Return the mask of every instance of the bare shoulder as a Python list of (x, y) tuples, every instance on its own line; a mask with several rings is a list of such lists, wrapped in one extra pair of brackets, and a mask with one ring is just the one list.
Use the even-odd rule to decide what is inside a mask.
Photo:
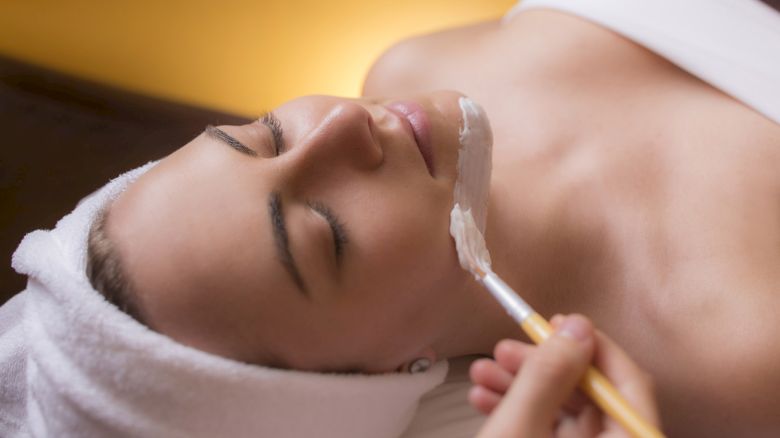
[(500, 25), (500, 21), (494, 20), (412, 37), (400, 41), (389, 48), (374, 63), (366, 77), (363, 87), (363, 95), (377, 95), (381, 96), (413, 93), (434, 88), (443, 88), (437, 85), (441, 80), (440, 73), (454, 67), (457, 63), (465, 58), (477, 47), (485, 43), (485, 39), (492, 35)]
[(507, 89), (520, 84), (526, 87), (536, 86), (538, 77), (553, 77), (556, 82), (563, 80), (580, 86), (571, 71), (584, 72), (598, 70), (597, 75), (615, 63), (604, 64), (605, 59), (619, 60), (621, 65), (630, 62), (644, 66), (644, 62), (636, 62), (646, 51), (616, 34), (586, 20), (553, 10), (542, 10), (525, 11), (507, 22), (492, 20), (405, 39), (388, 48), (373, 65), (364, 82), (363, 95), (388, 95), (414, 93), (437, 89), (456, 89), (471, 95), (485, 95), (489, 100), (491, 93), (505, 99)]

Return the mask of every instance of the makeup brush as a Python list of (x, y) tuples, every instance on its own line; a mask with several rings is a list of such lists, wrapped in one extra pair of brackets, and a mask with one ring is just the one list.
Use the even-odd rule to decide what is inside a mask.
[[(491, 269), (490, 261), (483, 256), (488, 254), (482, 234), (476, 226), (470, 211), (463, 211), (457, 203), (451, 214), (451, 224), (450, 231), (455, 239), (461, 265), (475, 276), (477, 280), (487, 289), (521, 327), (534, 343), (540, 344), (553, 334), (554, 330), (548, 322), (529, 305)], [(578, 386), (606, 413), (619, 423), (634, 437), (653, 438), (663, 437), (662, 433), (639, 415), (619, 393), (603, 374), (594, 367), (590, 365)]]

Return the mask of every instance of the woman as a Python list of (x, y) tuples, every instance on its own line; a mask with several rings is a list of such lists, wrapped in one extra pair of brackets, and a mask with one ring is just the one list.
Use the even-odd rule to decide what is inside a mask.
[(500, 338), (519, 338), (519, 331), (496, 303), (459, 267), (448, 229), (458, 145), (459, 97), (464, 93), (485, 106), (494, 132), (494, 166), (486, 237), (497, 272), (543, 314), (581, 312), (622, 345), (657, 382), (662, 422), (671, 435), (717, 436), (776, 433), (780, 375), (774, 365), (780, 353), (776, 345), (780, 223), (779, 126), (768, 118), (639, 45), (592, 22), (552, 10), (528, 10), (502, 23), (492, 22), (409, 40), (391, 49), (375, 65), (366, 79), (363, 99), (352, 100), (315, 96), (290, 101), (252, 125), (211, 128), (149, 171), (112, 204), (90, 234), (92, 284), (142, 322), (184, 344), (244, 362), (308, 370), (386, 372), (466, 354), (489, 354)]

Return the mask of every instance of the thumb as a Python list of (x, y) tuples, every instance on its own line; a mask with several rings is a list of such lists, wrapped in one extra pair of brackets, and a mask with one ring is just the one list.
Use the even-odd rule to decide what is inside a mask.
[(594, 350), (594, 332), (592, 324), (584, 316), (573, 315), (566, 318), (555, 333), (541, 344), (533, 355), (527, 359), (515, 381), (497, 409), (499, 415), (515, 424), (516, 428), (505, 423), (506, 430), (514, 429), (518, 432), (531, 430), (531, 435), (548, 433), (563, 405), (573, 392), (584, 374), (592, 358)]

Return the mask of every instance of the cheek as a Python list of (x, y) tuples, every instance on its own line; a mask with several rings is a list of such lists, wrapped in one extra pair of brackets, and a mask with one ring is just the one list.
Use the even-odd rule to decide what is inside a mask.
[[(446, 233), (442, 236), (438, 231), (439, 226), (427, 227), (420, 225), (413, 227), (407, 222), (405, 227), (380, 227), (370, 240), (365, 238), (360, 243), (361, 251), (354, 262), (344, 271), (341, 283), (316, 309), (316, 313), (306, 323), (312, 324), (307, 351), (326, 354), (327, 358), (317, 356), (319, 360), (332, 360), (331, 366), (361, 364), (371, 369), (388, 371), (432, 343), (443, 326), (445, 301), (454, 287), (453, 282), (460, 267)], [(328, 346), (324, 353), (322, 346)]]
[(386, 313), (393, 312), (394, 318), (406, 320), (410, 324), (416, 324), (415, 319), (420, 317), (419, 312), (424, 312), (435, 305), (438, 300), (444, 299), (448, 296), (447, 292), (453, 289), (461, 271), (453, 243), (448, 232), (448, 220), (427, 219), (423, 217), (410, 218), (393, 226), (377, 227), (378, 231), (364, 241), (364, 246), (359, 259), (349, 277), (349, 289), (360, 295), (356, 299), (370, 301), (372, 307), (381, 308)]
[(369, 273), (374, 280), (397, 286), (399, 295), (404, 291), (431, 290), (454, 272), (460, 270), (454, 243), (449, 234), (449, 213), (451, 206), (451, 199), (438, 193), (427, 193), (421, 190), (414, 193), (409, 193), (390, 199), (385, 198), (382, 203), (373, 204), (362, 204), (367, 206), (355, 228), (354, 244), (357, 258), (358, 274)]

